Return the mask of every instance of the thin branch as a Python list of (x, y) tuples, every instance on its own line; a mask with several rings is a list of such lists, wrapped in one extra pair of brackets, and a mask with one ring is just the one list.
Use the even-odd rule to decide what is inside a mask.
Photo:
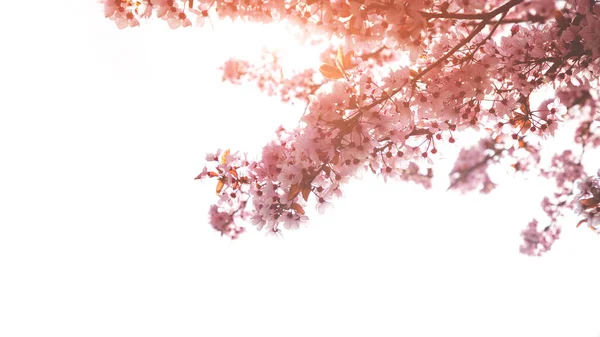
[(471, 14), (459, 13), (440, 13), (420, 11), (419, 13), (424, 17), (428, 19), (434, 19), (441, 18), (445, 19), (468, 20), (482, 20), (486, 19), (486, 15), (489, 13), (475, 13)]
[(413, 78), (413, 82), (415, 82), (421, 78), (426, 74), (432, 70), (445, 61), (461, 48), (474, 38), (478, 33), (482, 31), (486, 24), (485, 22), (481, 22), (470, 34), (443, 56), (435, 62), (422, 71), (418, 73), (418, 75)]
[[(538, 23), (538, 22), (542, 23), (549, 19), (541, 16), (533, 16), (535, 17), (521, 18), (506, 19), (489, 21), (488, 20), (487, 25), (495, 25), (499, 24), (501, 25), (505, 24), (526, 23), (524, 22), (531, 23)], [(475, 22), (469, 22), (465, 25), (472, 26), (474, 26), (478, 24)]]
[[(504, 17), (506, 14), (512, 7), (517, 5), (524, 0), (511, 0), (491, 12), (486, 13), (484, 21), (480, 22), (478, 26), (464, 39), (439, 59), (412, 78), (411, 82), (414, 85), (419, 79), (442, 63), (450, 57), (457, 51), (469, 42), (480, 32), (486, 27), (489, 20), (502, 13)], [(404, 86), (403, 84), (402, 86), (393, 90), (388, 94), (384, 92), (384, 95), (370, 104), (360, 108), (358, 112), (345, 121), (351, 121), (362, 116), (362, 113), (391, 98), (401, 90)]]
[(459, 13), (440, 13), (422, 12), (418, 12), (426, 18), (442, 18), (464, 20), (488, 20), (518, 4), (524, 0), (511, 0), (493, 11), (488, 13), (477, 13), (473, 14)]

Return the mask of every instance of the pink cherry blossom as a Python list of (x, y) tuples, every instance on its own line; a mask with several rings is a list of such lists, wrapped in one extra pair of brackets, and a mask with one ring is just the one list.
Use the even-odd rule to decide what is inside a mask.
[(587, 177), (579, 182), (578, 187), (580, 192), (576, 197), (576, 211), (581, 215), (585, 217), (580, 223), (584, 223), (591, 229), (600, 234), (600, 169), (596, 176)]
[(123, 0), (101, 0), (104, 4), (104, 13), (105, 17), (110, 18), (112, 18), (115, 13), (119, 12), (123, 12), (124, 10), (125, 1)]
[[(218, 200), (209, 210), (210, 225), (224, 235), (237, 239), (248, 223), (260, 230), (279, 236), (285, 230), (297, 229), (309, 222), (304, 210), (312, 206), (320, 213), (333, 206), (335, 199), (344, 196), (344, 188), (353, 178), (372, 173), (387, 181), (392, 179), (431, 187), (436, 166), (448, 147), (461, 146), (450, 175), (450, 188), (463, 192), (489, 193), (497, 184), (491, 169), (547, 179), (556, 189), (540, 201), (542, 209), (549, 219), (549, 225), (539, 232), (536, 219), (523, 231), (521, 251), (528, 255), (540, 255), (548, 251), (559, 236), (562, 216), (576, 211), (582, 223), (596, 232), (600, 227), (598, 179), (588, 173), (598, 170), (585, 162), (600, 145), (600, 2), (577, 0), (558, 1), (550, 0), (370, 1), (315, 1), (159, 0), (102, 0), (104, 15), (122, 29), (139, 25), (139, 18), (160, 18), (173, 29), (204, 25), (206, 20), (230, 18), (259, 22), (284, 21), (296, 24), (302, 38), (312, 43), (329, 43), (334, 37), (344, 40), (340, 47), (326, 45), (321, 56), (323, 66), (286, 75), (275, 51), (266, 51), (258, 63), (240, 59), (229, 59), (222, 65), (223, 80), (237, 84), (253, 82), (266, 94), (280, 97), (284, 102), (303, 101), (308, 105), (297, 127), (279, 128), (257, 159), (226, 149), (207, 155), (196, 179), (210, 182)], [(560, 132), (571, 132), (572, 143), (556, 149), (545, 146), (547, 140)], [(464, 132), (479, 132), (481, 139), (474, 147), (462, 142)], [(540, 92), (550, 87), (554, 92), (540, 99)]]
[(129, 27), (134, 27), (139, 26), (139, 22), (135, 17), (133, 13), (129, 11), (126, 12), (122, 14), (124, 15), (115, 14), (115, 21), (120, 29), (123, 29)]
[(244, 228), (235, 225), (234, 220), (232, 215), (226, 212), (221, 212), (216, 205), (212, 205), (210, 209), (209, 214), (210, 219), (209, 221), (215, 230), (219, 231), (223, 235), (228, 236), (235, 240), (240, 234), (244, 232)]
[(187, 27), (191, 26), (191, 22), (185, 13), (181, 10), (171, 10), (167, 15), (167, 21), (170, 27), (170, 28), (175, 29), (179, 27)]
[(535, 256), (540, 256), (549, 251), (554, 243), (554, 241), (558, 239), (561, 232), (560, 227), (550, 226), (538, 231), (538, 221), (534, 218), (528, 225), (526, 229), (522, 231), (521, 235), (524, 241), (520, 248), (520, 252), (526, 255)]
[(495, 185), (489, 176), (486, 170), (489, 165), (501, 152), (495, 149), (495, 143), (487, 139), (482, 139), (477, 145), (468, 149), (462, 149), (457, 160), (455, 165), (450, 174), (453, 179), (449, 189), (458, 189), (462, 192), (467, 192), (476, 189), (483, 193), (489, 193)]
[(199, 27), (203, 27), (207, 20), (208, 22), (209, 20), (209, 12), (211, 4), (206, 2), (202, 2), (196, 7), (198, 8), (190, 8), (189, 11), (197, 16), (196, 21), (196, 26)]

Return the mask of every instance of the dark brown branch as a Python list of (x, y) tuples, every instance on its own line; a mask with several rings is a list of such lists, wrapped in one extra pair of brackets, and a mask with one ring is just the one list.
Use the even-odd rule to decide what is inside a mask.
[(481, 22), (470, 34), (443, 56), (435, 62), (422, 71), (418, 73), (418, 75), (413, 78), (413, 83), (421, 78), (430, 71), (437, 67), (437, 66), (445, 61), (457, 51), (465, 45), (475, 37), (478, 33), (482, 31), (486, 24), (485, 22)]
[(413, 78), (413, 82), (415, 82), (425, 75), (427, 73), (432, 70), (451, 56), (459, 49), (461, 48), (474, 38), (478, 33), (482, 31), (487, 24), (490, 19), (502, 13), (505, 15), (512, 7), (522, 2), (524, 0), (511, 0), (493, 11), (486, 14), (484, 21), (480, 22), (476, 28), (465, 38), (457, 45), (454, 47), (447, 53), (431, 65), (417, 75)]
[(518, 4), (524, 0), (511, 0), (493, 11), (488, 13), (476, 13), (472, 14), (462, 13), (442, 13), (420, 12), (425, 18), (441, 18), (463, 20), (488, 20)]
[(449, 12), (443, 13), (434, 13), (430, 12), (420, 11), (419, 13), (424, 17), (428, 19), (435, 19), (439, 18), (444, 19), (469, 20), (483, 20), (487, 18), (488, 13), (447, 13)]
[(358, 55), (356, 55), (356, 57), (366, 60), (370, 58), (374, 58), (375, 57), (384, 50), (388, 48), (385, 47), (385, 44), (374, 51), (365, 53)]
[[(542, 23), (546, 21), (548, 19), (541, 16), (533, 16), (535, 17), (520, 18), (508, 19), (504, 19), (496, 21), (495, 20), (487, 22), (487, 25), (495, 25), (499, 24), (501, 25), (505, 24), (526, 23), (524, 22), (531, 23), (538, 23), (538, 22)], [(465, 24), (469, 26), (474, 26), (478, 24), (475, 22), (469, 22)]]
[(499, 26), (499, 24), (502, 20), (507, 14), (507, 12), (503, 12), (502, 15), (501, 19), (497, 22), (497, 24), (493, 26), (488, 35), (480, 42), (476, 45), (472, 52), (471, 52), (467, 58), (473, 58), (478, 49), (486, 42), (490, 39)]

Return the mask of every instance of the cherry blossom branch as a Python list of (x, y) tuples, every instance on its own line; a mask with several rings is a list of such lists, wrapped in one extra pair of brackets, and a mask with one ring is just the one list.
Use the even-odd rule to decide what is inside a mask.
[(502, 15), (501, 19), (494, 25), (486, 37), (479, 42), (473, 49), (471, 53), (465, 58), (466, 60), (471, 59), (474, 57), (479, 48), (480, 47), (490, 39), (499, 26), (499, 25), (502, 20), (507, 14), (507, 12), (503, 12)]
[[(548, 19), (542, 16), (535, 15), (537, 16), (533, 16), (525, 18), (504, 19), (500, 20), (492, 20), (488, 22), (487, 21), (487, 25), (496, 25), (498, 24), (502, 25), (506, 24), (527, 23), (543, 23), (547, 21)], [(469, 22), (465, 25), (474, 26), (478, 24), (479, 23), (473, 22)]]
[[(474, 38), (477, 34), (483, 30), (486, 26), (485, 22), (481, 22), (473, 31), (458, 44), (440, 58), (423, 70), (417, 73), (412, 79), (413, 85), (426, 74), (445, 61), (461, 48)], [(392, 90), (390, 94), (384, 93), (381, 97), (370, 104), (360, 109), (358, 113), (349, 118), (350, 119), (361, 116), (362, 112), (370, 109), (396, 95), (404, 86)], [(490, 14), (496, 13), (493, 17), (502, 12), (497, 9), (503, 9), (507, 11), (511, 8), (506, 5), (513, 3), (513, 6), (523, 1), (524, 0), (511, 0), (510, 2), (489, 13)]]
[(419, 72), (418, 75), (413, 78), (414, 83), (427, 73), (432, 70), (440, 64), (445, 61), (461, 48), (474, 38), (475, 36), (485, 28), (487, 24), (487, 20), (491, 19), (501, 13), (504, 13), (504, 15), (514, 6), (522, 2), (524, 0), (512, 0), (499, 7), (495, 10), (491, 12), (486, 14), (484, 21), (480, 22), (477, 26), (470, 34), (443, 56), (424, 70)]
[(467, 20), (483, 20), (488, 17), (489, 13), (441, 13), (421, 11), (419, 13), (424, 17), (430, 19), (446, 19)]
[[(199, 177), (216, 178), (219, 207), (212, 212), (211, 224), (223, 233), (232, 231), (232, 218), (248, 220), (260, 229), (264, 226), (275, 233), (280, 225), (290, 229), (305, 221), (303, 207), (317, 198), (317, 210), (334, 197), (341, 196), (341, 185), (365, 168), (380, 176), (406, 179), (429, 185), (433, 170), (424, 175), (421, 160), (437, 152), (438, 141), (454, 143), (453, 133), (472, 128), (484, 128), (499, 136), (494, 139), (483, 139), (478, 146), (462, 150), (451, 176), (450, 189), (490, 191), (495, 185), (487, 173), (487, 167), (498, 158), (515, 157), (512, 166), (518, 171), (527, 171), (541, 162), (537, 142), (522, 141), (525, 134), (533, 140), (551, 134), (567, 115), (555, 112), (577, 99), (574, 93), (589, 89), (596, 98), (598, 82), (594, 76), (598, 65), (598, 12), (587, 10), (577, 0), (567, 0), (562, 14), (555, 14), (556, 22), (543, 26), (515, 25), (510, 31), (497, 29), (502, 24), (524, 22), (542, 22), (548, 18), (511, 14), (522, 0), (495, 0), (490, 13), (456, 13), (457, 2), (426, 4), (371, 1), (367, 4), (362, 0), (299, 3), (284, 11), (261, 4), (233, 1), (218, 0), (213, 12), (222, 17), (251, 17), (268, 19), (265, 13), (281, 14), (272, 17), (303, 18), (318, 25), (307, 27), (348, 36), (358, 46), (376, 37), (389, 38), (393, 44), (378, 44), (368, 49), (373, 51), (350, 59), (374, 58), (375, 62), (365, 62), (359, 67), (347, 67), (346, 56), (338, 52), (334, 68), (322, 73), (328, 80), (328, 90), (312, 90), (303, 82), (304, 92), (314, 93), (297, 128), (276, 133), (278, 137), (263, 148), (262, 157), (250, 164), (226, 151), (215, 164), (222, 169), (207, 171)], [(528, 96), (546, 80), (543, 76), (559, 72), (553, 79), (558, 92), (570, 85), (579, 87), (546, 109), (530, 109)], [(187, 18), (178, 6), (155, 7), (158, 17), (167, 20), (172, 27), (187, 26)], [(399, 53), (409, 50), (415, 68), (401, 67), (388, 71), (382, 63), (395, 60)], [(115, 21), (130, 20), (129, 7), (116, 5), (107, 0), (107, 6)], [(506, 149), (503, 139), (511, 139), (518, 141), (519, 148)], [(530, 246), (542, 243), (530, 232), (525, 238)], [(534, 13), (549, 13), (541, 4), (531, 4)], [(597, 200), (586, 196), (586, 211)], [(571, 167), (565, 164), (557, 169), (557, 176)], [(273, 73), (272, 83), (278, 84), (283, 78)], [(464, 12), (478, 8), (464, 4)], [(440, 8), (439, 13), (417, 11)], [(443, 35), (448, 27), (453, 27), (449, 35)], [(248, 178), (245, 183), (237, 174)], [(493, 39), (503, 33), (502, 40)], [(457, 27), (455, 20), (464, 20)], [(155, 0), (168, 4), (170, 0)], [(250, 211), (244, 211), (247, 202)]]
[(465, 181), (473, 172), (482, 167), (486, 165), (489, 161), (493, 159), (497, 156), (503, 152), (499, 149), (495, 149), (494, 153), (488, 155), (483, 159), (467, 169), (460, 172), (459, 177), (453, 180), (449, 186), (446, 190), (447, 191), (454, 188), (460, 183)]
[[(417, 73), (411, 80), (414, 86), (419, 79), (445, 61), (470, 41), (487, 26), (486, 21), (482, 21), (468, 36), (463, 39), (449, 51), (433, 63), (423, 70)], [(359, 112), (349, 118), (349, 120), (360, 117), (364, 111), (367, 111), (381, 103), (389, 99), (401, 91), (404, 86), (402, 86), (393, 90), (388, 94), (384, 92), (381, 98), (374, 101), (370, 104), (360, 109)], [(488, 20), (496, 16), (501, 13), (505, 15), (512, 7), (522, 2), (524, 0), (512, 0), (485, 15)], [(497, 27), (497, 24), (491, 32)], [(491, 37), (491, 34), (487, 37), (487, 38)]]
[(434, 13), (421, 11), (420, 14), (427, 18), (444, 18), (448, 19), (469, 20), (487, 20), (494, 17), (500, 13), (507, 11), (512, 7), (521, 3), (524, 0), (512, 0), (508, 2), (489, 13), (479, 13), (475, 14), (463, 13)]

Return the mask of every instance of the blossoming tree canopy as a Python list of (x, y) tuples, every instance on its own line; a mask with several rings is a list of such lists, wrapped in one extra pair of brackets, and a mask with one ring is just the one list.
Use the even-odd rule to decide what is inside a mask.
[[(488, 193), (497, 185), (487, 171), (492, 166), (502, 166), (517, 172), (533, 172), (556, 182), (555, 192), (542, 200), (541, 205), (547, 217), (543, 229), (538, 229), (539, 220), (533, 219), (522, 233), (521, 253), (538, 256), (549, 250), (560, 234), (561, 216), (570, 211), (579, 214), (581, 225), (600, 233), (600, 172), (597, 167), (585, 167), (586, 160), (600, 144), (599, 80), (600, 68), (600, 2), (593, 0), (554, 1), (550, 0), (426, 0), (422, 1), (374, 0), (226, 0), (103, 0), (104, 14), (120, 28), (139, 26), (142, 19), (163, 19), (170, 28), (203, 27), (206, 21), (227, 18), (262, 22), (285, 21), (295, 26), (307, 39), (340, 42), (324, 51), (322, 67), (281, 77), (277, 60), (255, 65), (243, 60), (230, 59), (223, 66), (224, 80), (233, 82), (254, 81), (268, 94), (281, 96), (284, 101), (305, 101), (307, 108), (298, 126), (293, 129), (279, 128), (270, 143), (264, 145), (260, 159), (228, 150), (219, 150), (206, 156), (207, 163), (196, 179), (214, 179), (217, 202), (209, 210), (211, 226), (223, 234), (236, 239), (244, 230), (243, 224), (250, 223), (259, 229), (278, 234), (284, 229), (295, 229), (308, 220), (304, 210), (311, 204), (322, 213), (335, 197), (341, 197), (344, 183), (359, 173), (370, 172), (385, 179), (396, 178), (430, 187), (437, 157), (446, 144), (461, 145), (457, 141), (464, 130), (478, 130), (483, 136), (476, 146), (462, 149), (450, 174), (450, 189)], [(572, 147), (553, 154), (549, 165), (543, 165), (543, 143), (558, 130), (567, 130), (573, 124)], [(549, 89), (552, 96), (539, 99), (540, 92)]]

